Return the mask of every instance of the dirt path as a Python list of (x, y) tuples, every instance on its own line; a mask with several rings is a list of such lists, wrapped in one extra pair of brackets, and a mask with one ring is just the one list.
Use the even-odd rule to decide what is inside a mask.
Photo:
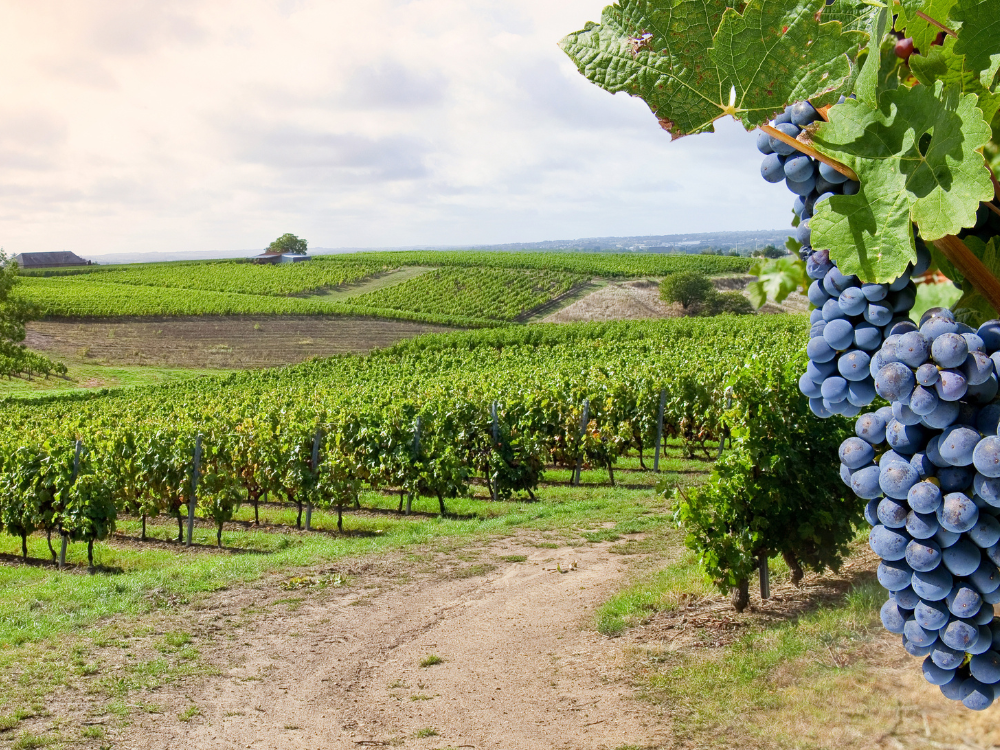
[[(323, 601), (307, 600), (297, 611), (255, 620), (231, 633), (234, 639), (206, 655), (222, 672), (196, 685), (175, 685), (147, 697), (165, 706), (162, 713), (138, 717), (113, 746), (133, 748), (350, 748), (388, 746), (521, 750), (644, 747), (659, 746), (668, 731), (653, 705), (637, 701), (621, 671), (622, 642), (601, 637), (589, 626), (595, 609), (621, 582), (627, 571), (621, 557), (609, 552), (609, 544), (557, 549), (519, 548), (508, 542), (489, 551), (497, 555), (525, 554), (527, 561), (507, 563), (488, 574), (470, 578), (418, 575), (400, 586), (388, 583), (364, 593), (361, 580)], [(177, 720), (177, 714), (194, 703), (202, 713), (187, 724)], [(432, 653), (444, 662), (423, 668), (419, 662)]]

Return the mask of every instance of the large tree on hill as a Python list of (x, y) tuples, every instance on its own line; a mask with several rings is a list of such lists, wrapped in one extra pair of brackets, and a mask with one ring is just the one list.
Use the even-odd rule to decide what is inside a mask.
[(298, 238), (295, 234), (286, 233), (271, 243), (267, 249), (267, 253), (271, 253), (275, 254), (284, 253), (303, 255), (307, 255), (307, 240)]
[(12, 260), (0, 249), (0, 377), (7, 376), (57, 373), (61, 375), (66, 373), (65, 365), (55, 363), (27, 349), (22, 342), (26, 336), (25, 323), (36, 314), (32, 305), (24, 299), (12, 295), (12, 291), (19, 280), (17, 263)]

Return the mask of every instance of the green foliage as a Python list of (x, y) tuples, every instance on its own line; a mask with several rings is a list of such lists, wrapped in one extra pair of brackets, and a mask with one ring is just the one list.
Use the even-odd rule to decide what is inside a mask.
[(749, 270), (758, 279), (748, 285), (750, 300), (756, 308), (762, 307), (769, 298), (778, 303), (782, 302), (790, 294), (800, 289), (805, 293), (811, 283), (806, 271), (804, 262), (797, 258), (786, 257), (766, 262), (758, 263)]
[(940, 80), (932, 87), (900, 88), (882, 93), (877, 110), (851, 99), (829, 110), (830, 121), (818, 127), (813, 136), (817, 148), (853, 168), (862, 180), (859, 194), (835, 196), (818, 204), (810, 225), (816, 247), (831, 247), (831, 254), (844, 274), (855, 274), (870, 281), (887, 282), (901, 275), (908, 264), (916, 260), (912, 223), (918, 224), (922, 238), (930, 242), (975, 224), (979, 202), (992, 199), (993, 188), (980, 151), (992, 136), (973, 95), (964, 95), (956, 88), (946, 89)]
[[(968, 279), (962, 279), (962, 296), (953, 306), (956, 316), (963, 322), (977, 327), (983, 323), (996, 317), (996, 312), (985, 298), (976, 290)], [(964, 241), (967, 247), (981, 260), (988, 271), (995, 277), (1000, 277), (1000, 241), (995, 237), (991, 238), (988, 244), (975, 236), (968, 236)]]
[(732, 405), (723, 416), (732, 427), (734, 448), (718, 460), (710, 480), (702, 489), (676, 492), (676, 520), (686, 531), (686, 545), (696, 552), (709, 578), (724, 592), (747, 582), (762, 555), (781, 555), (815, 572), (839, 567), (864, 505), (839, 479), (837, 453), (841, 441), (850, 433), (845, 419), (816, 420), (808, 409), (808, 399), (798, 391), (797, 380), (804, 362), (799, 358), (781, 364), (755, 357), (727, 381), (732, 390)]
[(284, 253), (300, 255), (306, 255), (308, 250), (307, 240), (298, 238), (295, 234), (287, 233), (279, 237), (268, 246), (267, 253), (279, 254)]
[(706, 302), (715, 292), (712, 282), (703, 274), (696, 271), (690, 271), (670, 275), (660, 283), (660, 295), (663, 300), (672, 303), (680, 303), (685, 310), (692, 306)]
[(1000, 62), (1000, 3), (996, 0), (958, 0), (951, 9), (951, 18), (961, 25), (961, 33), (955, 48), (956, 53), (965, 56), (971, 69), (979, 72), (980, 84), (993, 91)]
[(477, 268), (443, 268), (427, 273), (403, 283), (356, 297), (351, 300), (352, 305), (435, 314), (446, 314), (509, 321), (563, 293), (585, 280), (584, 276), (561, 271)]
[(713, 294), (704, 305), (706, 315), (713, 316), (724, 314), (743, 315), (751, 315), (756, 311), (754, 306), (741, 292), (732, 291)]
[(10, 377), (25, 374), (29, 375), (38, 374), (48, 375), (52, 373), (63, 375), (67, 372), (65, 365), (53, 363), (47, 359), (27, 350), (22, 343), (26, 337), (25, 323), (36, 314), (34, 307), (20, 296), (13, 294), (15, 286), (21, 281), (18, 275), (18, 266), (0, 249), (0, 377)]
[[(605, 8), (600, 25), (590, 23), (561, 41), (561, 46), (588, 79), (614, 94), (621, 90), (644, 99), (665, 129), (676, 136), (713, 130), (713, 121), (729, 113), (752, 129), (790, 100), (817, 97), (839, 90), (851, 77), (851, 57), (864, 38), (857, 32), (841, 33), (840, 22), (821, 24), (818, 19), (825, 0), (803, 0), (796, 2), (753, 0), (739, 13), (727, 3), (714, 0), (625, 0)], [(731, 102), (731, 89), (737, 93)]]

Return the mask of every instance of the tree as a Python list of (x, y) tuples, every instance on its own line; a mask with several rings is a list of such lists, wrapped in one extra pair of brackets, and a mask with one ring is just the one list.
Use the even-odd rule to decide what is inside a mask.
[(295, 234), (287, 233), (278, 238), (269, 245), (266, 253), (277, 254), (285, 253), (299, 255), (306, 255), (308, 245), (306, 240), (298, 238)]
[(25, 324), (35, 313), (32, 305), (25, 300), (12, 296), (13, 289), (19, 280), (17, 263), (13, 261), (0, 249), (0, 376), (11, 376), (25, 374), (42, 374), (47, 375), (53, 373), (63, 375), (67, 372), (65, 365), (53, 363), (48, 359), (28, 350), (23, 344), (26, 334)]
[(774, 244), (770, 244), (752, 253), (752, 257), (763, 257), (769, 259), (775, 259), (784, 257), (789, 253), (783, 248), (777, 248)]
[(704, 303), (701, 315), (712, 316), (723, 314), (746, 315), (755, 313), (754, 307), (748, 299), (739, 292), (731, 291), (729, 292), (715, 293)]
[(703, 303), (712, 296), (715, 291), (711, 281), (702, 273), (695, 271), (686, 271), (672, 274), (666, 277), (660, 284), (660, 297), (667, 302), (679, 302), (686, 311), (691, 305)]

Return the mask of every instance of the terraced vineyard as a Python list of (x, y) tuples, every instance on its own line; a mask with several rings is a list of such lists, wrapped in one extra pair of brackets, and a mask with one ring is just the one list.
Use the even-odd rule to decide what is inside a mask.
[(586, 280), (585, 276), (561, 271), (482, 268), (441, 268), (401, 284), (357, 297), (352, 300), (354, 305), (435, 314), (450, 314), (507, 321), (511, 321), (523, 312), (545, 303)]

